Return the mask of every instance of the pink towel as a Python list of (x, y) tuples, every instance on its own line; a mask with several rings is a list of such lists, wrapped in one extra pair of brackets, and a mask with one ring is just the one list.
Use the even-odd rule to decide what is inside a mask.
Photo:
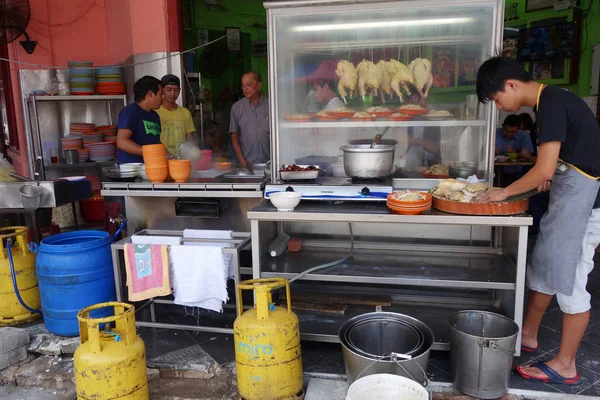
[(169, 270), (169, 265), (168, 246), (164, 245), (124, 244), (127, 280), (126, 283), (128, 287), (129, 301), (139, 301), (155, 297), (164, 296), (172, 294)]

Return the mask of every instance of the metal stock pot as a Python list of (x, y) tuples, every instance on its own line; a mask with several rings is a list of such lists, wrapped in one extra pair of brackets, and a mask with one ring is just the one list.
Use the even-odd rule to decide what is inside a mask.
[(347, 176), (354, 178), (371, 179), (388, 177), (391, 173), (393, 168), (393, 164), (395, 149), (395, 145), (377, 145), (372, 148), (367, 144), (363, 145), (350, 145), (342, 146), (341, 149), (343, 151), (344, 167)]

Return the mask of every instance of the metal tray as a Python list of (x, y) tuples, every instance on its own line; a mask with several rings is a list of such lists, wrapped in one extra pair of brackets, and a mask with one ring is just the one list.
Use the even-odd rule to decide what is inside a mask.
[[(283, 171), (279, 171), (281, 179), (286, 180), (313, 180), (317, 178), (321, 170), (318, 165), (313, 165), (313, 166), (317, 168), (316, 170), (308, 171), (293, 171), (287, 172)], [(295, 164), (299, 167), (305, 168), (311, 166), (311, 165), (301, 165)], [(281, 169), (285, 169), (288, 165), (283, 165)]]

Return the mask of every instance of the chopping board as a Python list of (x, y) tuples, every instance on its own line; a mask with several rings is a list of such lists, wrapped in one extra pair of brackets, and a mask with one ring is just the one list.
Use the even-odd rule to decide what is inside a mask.
[(528, 210), (529, 202), (529, 198), (527, 198), (515, 201), (507, 201), (491, 203), (465, 203), (457, 201), (440, 198), (434, 195), (432, 201), (432, 208), (449, 213), (467, 215), (512, 215), (524, 213)]

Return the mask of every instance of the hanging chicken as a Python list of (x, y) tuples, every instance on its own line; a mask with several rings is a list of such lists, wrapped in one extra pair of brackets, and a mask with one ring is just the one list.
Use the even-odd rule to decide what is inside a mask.
[(432, 66), (431, 62), (427, 59), (423, 58), (415, 58), (408, 66), (412, 73), (414, 78), (414, 84), (415, 86), (421, 94), (424, 99), (428, 98), (429, 92), (433, 84)]
[(405, 91), (406, 95), (409, 96), (412, 94), (407, 84), (408, 83), (414, 84), (414, 76), (409, 67), (402, 63), (394, 59), (391, 59), (387, 66), (388, 70), (392, 77), (391, 80), (391, 87), (393, 91), (397, 94), (401, 102), (404, 102), (404, 97), (402, 93), (401, 88)]
[(335, 72), (338, 77), (340, 77), (337, 86), (338, 91), (344, 102), (347, 104), (346, 96), (350, 95), (349, 96), (351, 100), (353, 98), (353, 94), (357, 86), (358, 77), (357, 72), (354, 66), (350, 61), (342, 60), (338, 62), (336, 71)]
[(368, 60), (363, 59), (357, 66), (358, 80), (358, 89), (363, 101), (365, 101), (365, 96), (368, 89), (372, 96), (377, 96), (382, 80), (382, 75), (380, 69), (372, 62)]
[(382, 103), (385, 104), (385, 95), (388, 95), (391, 100), (393, 92), (391, 86), (391, 76), (387, 68), (388, 62), (384, 61), (385, 60), (380, 60), (377, 65), (382, 75), (380, 90), (381, 95)]

